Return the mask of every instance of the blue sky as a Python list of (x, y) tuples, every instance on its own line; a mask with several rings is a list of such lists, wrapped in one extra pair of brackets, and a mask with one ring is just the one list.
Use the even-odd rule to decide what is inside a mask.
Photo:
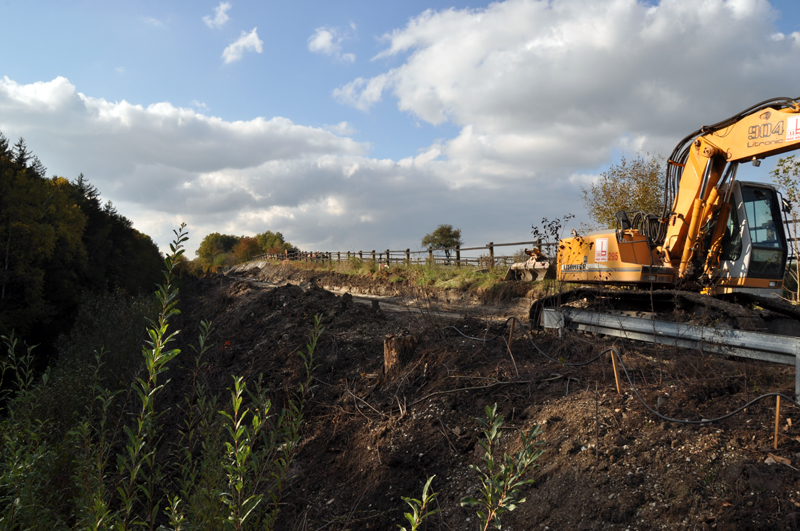
[[(509, 0), (499, 3), (323, 1), (263, 2), (231, 0), (227, 2), (0, 1), (0, 45), (6, 52), (0, 67), (0, 131), (13, 139), (22, 136), (53, 174), (74, 178), (81, 171), (138, 226), (165, 247), (174, 226), (186, 220), (196, 240), (213, 231), (242, 234), (279, 230), (300, 247), (340, 250), (413, 247), (441, 222), (461, 227), (467, 244), (528, 239), (532, 223), (571, 212), (583, 218), (580, 190), (620, 156), (646, 151), (666, 155), (686, 133), (772, 96), (800, 96), (800, 16), (793, 2), (757, 0), (549, 0)], [(746, 178), (763, 178), (771, 164), (766, 164)]]

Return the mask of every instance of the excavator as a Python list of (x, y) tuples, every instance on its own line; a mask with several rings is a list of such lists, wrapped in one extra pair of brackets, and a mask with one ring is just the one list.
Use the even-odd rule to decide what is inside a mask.
[(677, 145), (667, 162), (665, 208), (660, 217), (651, 214), (618, 212), (618, 229), (576, 236), (559, 241), (557, 279), (570, 283), (681, 288), (713, 295), (729, 293), (749, 293), (761, 296), (780, 295), (788, 252), (787, 241), (781, 216), (782, 204), (777, 190), (769, 184), (736, 181), (738, 164), (750, 162), (757, 166), (762, 159), (800, 148), (800, 100), (776, 98), (758, 104), (714, 125), (703, 127), (687, 136)]
[[(750, 162), (757, 167), (764, 158), (800, 149), (800, 99), (774, 98), (755, 105), (727, 119), (693, 132), (680, 141), (667, 161), (664, 209), (661, 215), (618, 212), (616, 229), (582, 234), (573, 231), (573, 236), (558, 241), (557, 279), (563, 282), (600, 287), (612, 286), (634, 288), (616, 299), (637, 298), (629, 292), (651, 292), (639, 298), (652, 300), (654, 291), (663, 294), (681, 293), (697, 301), (700, 294), (743, 298), (776, 299), (781, 293), (788, 252), (787, 240), (781, 214), (791, 208), (772, 185), (762, 183), (736, 181), (739, 164)], [(572, 295), (558, 294), (558, 303), (585, 296), (592, 288), (573, 290)], [(532, 325), (539, 317), (535, 303), (531, 310)], [(548, 305), (554, 301), (539, 301)]]

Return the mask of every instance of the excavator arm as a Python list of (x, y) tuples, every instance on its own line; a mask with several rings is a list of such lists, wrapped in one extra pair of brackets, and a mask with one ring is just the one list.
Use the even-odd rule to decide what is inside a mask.
[[(730, 210), (729, 196), (738, 163), (750, 161), (757, 165), (761, 159), (800, 148), (800, 105), (793, 99), (780, 98), (763, 102), (737, 115), (715, 125), (705, 127), (686, 137), (676, 148), (668, 162), (668, 186), (677, 189), (671, 208), (662, 219), (668, 224), (662, 245), (656, 251), (662, 260), (677, 269), (679, 279), (697, 278), (701, 273), (711, 277), (718, 267), (723, 238)], [(692, 265), (695, 258), (708, 250), (703, 271), (695, 271)], [(707, 249), (703, 248), (713, 226), (713, 232)]]

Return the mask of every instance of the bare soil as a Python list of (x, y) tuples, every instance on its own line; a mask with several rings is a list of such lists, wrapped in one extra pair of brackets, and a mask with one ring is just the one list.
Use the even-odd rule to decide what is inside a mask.
[[(570, 367), (545, 359), (518, 327), (509, 353), (504, 316), (526, 318), (533, 285), (516, 281), (485, 293), (442, 292), (378, 278), (355, 277), (263, 264), (233, 275), (199, 280), (182, 287), (182, 336), (194, 337), (199, 319), (213, 320), (215, 346), (201, 377), (209, 387), (222, 395), (236, 373), (251, 381), (261, 375), (280, 402), (281, 391), (296, 386), (303, 373), (298, 351), (305, 347), (315, 314), (321, 316), (325, 331), (317, 347), (317, 385), (307, 411), (302, 446), (284, 497), (279, 530), (388, 530), (404, 524), (402, 496), (420, 497), (425, 480), (432, 475), (439, 513), (431, 517), (422, 530), (478, 530), (476, 513), (458, 503), (462, 497), (477, 494), (478, 477), (467, 465), (482, 465), (481, 432), (475, 418), (484, 416), (484, 407), (496, 403), (505, 420), (501, 449), (510, 453), (519, 450), (518, 432), (541, 424), (544, 453), (530, 477), (536, 481), (524, 489), (527, 500), (502, 518), (504, 530), (641, 530), (660, 529), (797, 530), (800, 518), (800, 415), (793, 405), (782, 407), (778, 450), (772, 449), (776, 401), (768, 399), (731, 418), (708, 426), (665, 422), (645, 409), (626, 381), (618, 395), (609, 354), (584, 367)], [(783, 366), (729, 359), (697, 352), (609, 338), (534, 332), (533, 343), (552, 358), (568, 363), (591, 359), (612, 345), (618, 349), (645, 402), (669, 417), (698, 420), (720, 416), (769, 391), (793, 394), (794, 370)], [(402, 369), (384, 375), (384, 338), (390, 334), (413, 334), (420, 338), (412, 360)], [(485, 342), (462, 337), (455, 329), (469, 336), (496, 339)], [(362, 295), (392, 297), (363, 302)], [(178, 384), (189, 375), (172, 374)]]

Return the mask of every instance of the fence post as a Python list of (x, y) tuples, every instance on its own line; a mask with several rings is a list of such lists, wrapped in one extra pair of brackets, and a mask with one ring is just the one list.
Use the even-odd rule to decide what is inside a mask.
[(386, 262), (387, 266), (390, 266), (391, 264), (390, 255), (390, 251), (388, 248), (386, 251)]
[(359, 260), (363, 260), (363, 252), (361, 250), (358, 252)]
[(375, 262), (376, 258), (375, 250), (372, 250), (371, 253), (371, 258), (372, 262)]
[(489, 242), (487, 246), (489, 250), (490, 268), (491, 269), (493, 269), (495, 264), (494, 257), (494, 247), (493, 242)]
[(433, 265), (434, 258), (433, 255), (433, 251), (431, 247), (429, 247), (428, 250), (428, 260), (430, 265)]
[(406, 264), (409, 265), (410, 263), (410, 249), (406, 249), (405, 252), (405, 256)]
[(337, 252), (337, 262), (341, 262), (341, 253), (339, 252)]
[(456, 261), (456, 267), (460, 267), (460, 245), (457, 245), (455, 249)]

